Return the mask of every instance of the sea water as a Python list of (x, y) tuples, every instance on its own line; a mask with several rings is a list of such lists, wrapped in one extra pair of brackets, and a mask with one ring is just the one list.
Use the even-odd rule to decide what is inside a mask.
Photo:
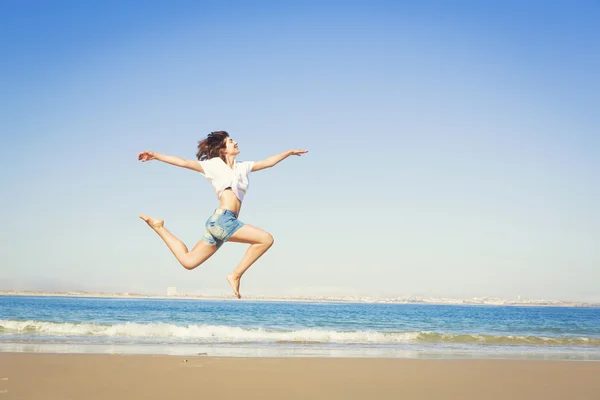
[(19, 352), (155, 354), (260, 357), (391, 357), (414, 358), (495, 358), (577, 360), (600, 361), (600, 308), (550, 307), (425, 305), (315, 302), (223, 301), (172, 299), (133, 299), (111, 298), (0, 296), (0, 352)]

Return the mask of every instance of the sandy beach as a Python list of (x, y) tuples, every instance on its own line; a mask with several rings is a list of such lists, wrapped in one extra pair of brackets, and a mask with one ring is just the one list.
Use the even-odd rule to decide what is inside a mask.
[(17, 399), (193, 399), (284, 399), (399, 399), (600, 399), (600, 363), (593, 362), (499, 360), (431, 360), (385, 359), (283, 358), (230, 358), (135, 355), (0, 353), (0, 400)]

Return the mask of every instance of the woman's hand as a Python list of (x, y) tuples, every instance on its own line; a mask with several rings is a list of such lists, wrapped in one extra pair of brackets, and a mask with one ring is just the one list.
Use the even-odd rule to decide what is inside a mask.
[(298, 149), (300, 150), (291, 150), (289, 151), (290, 155), (294, 155), (299, 156), (308, 152), (308, 150), (302, 150)]
[(155, 156), (154, 152), (150, 151), (145, 151), (138, 154), (138, 160), (142, 161), (143, 162), (149, 161), (155, 159)]

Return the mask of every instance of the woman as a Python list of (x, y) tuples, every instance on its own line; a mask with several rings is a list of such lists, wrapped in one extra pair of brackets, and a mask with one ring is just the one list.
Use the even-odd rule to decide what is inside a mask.
[(227, 241), (251, 244), (239, 264), (226, 278), (231, 285), (237, 298), (241, 298), (239, 291), (240, 279), (246, 270), (272, 246), (274, 239), (270, 234), (261, 229), (244, 223), (237, 219), (239, 214), (244, 196), (248, 188), (248, 173), (272, 167), (289, 156), (305, 154), (308, 150), (292, 150), (255, 162), (236, 162), (235, 158), (240, 152), (237, 144), (224, 130), (209, 133), (206, 139), (199, 142), (197, 156), (198, 161), (146, 151), (139, 154), (137, 159), (143, 162), (157, 160), (173, 165), (198, 171), (210, 181), (215, 189), (220, 205), (206, 222), (204, 235), (191, 251), (176, 237), (165, 228), (163, 220), (151, 218), (145, 215), (139, 215), (163, 240), (184, 268), (191, 270), (197, 267), (210, 257)]

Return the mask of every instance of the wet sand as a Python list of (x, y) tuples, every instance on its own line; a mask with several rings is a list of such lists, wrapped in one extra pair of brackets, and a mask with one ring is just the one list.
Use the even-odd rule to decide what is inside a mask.
[(600, 362), (500, 360), (442, 360), (331, 358), (221, 358), (202, 356), (187, 357), (177, 356), (10, 353), (0, 353), (0, 400), (17, 399), (179, 399), (420, 399), (600, 399)]

